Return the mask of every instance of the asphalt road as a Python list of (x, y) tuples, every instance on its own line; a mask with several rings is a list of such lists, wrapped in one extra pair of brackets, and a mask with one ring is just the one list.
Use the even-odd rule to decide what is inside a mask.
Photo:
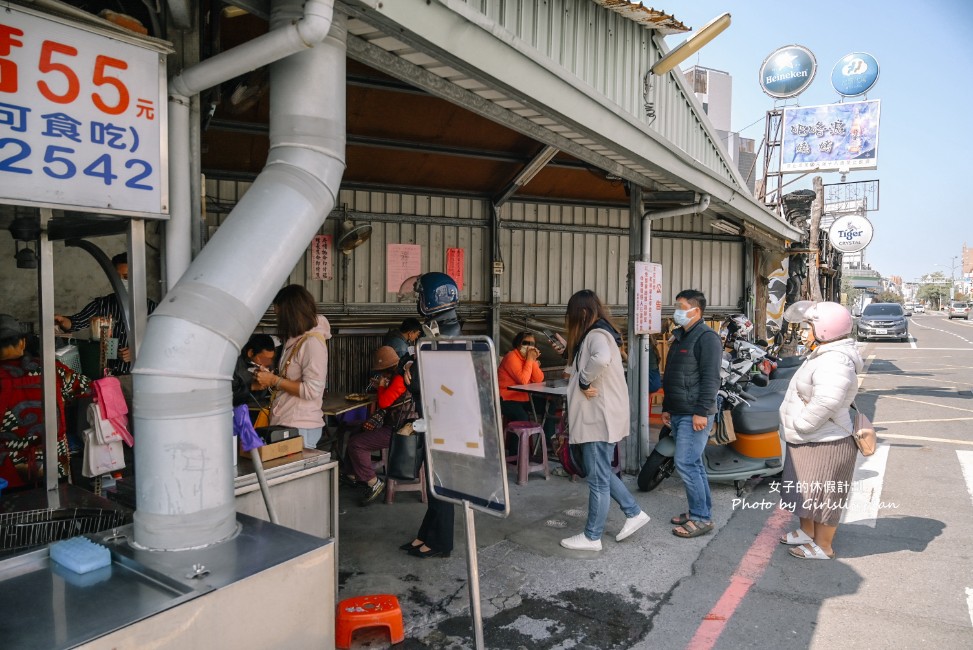
[[(779, 508), (769, 480), (752, 486), (741, 502), (732, 486), (713, 485), (715, 534), (687, 541), (673, 537), (667, 518), (685, 510), (685, 494), (677, 475), (650, 493), (637, 492), (632, 476), (625, 479), (643, 509), (653, 517), (650, 524), (620, 544), (613, 539), (624, 518), (613, 504), (600, 554), (588, 554), (561, 549), (557, 541), (582, 529), (588, 497), (585, 482), (533, 475), (525, 486), (510, 480), (512, 512), (506, 520), (477, 514), (476, 527), (481, 597), (486, 648), (585, 648), (721, 648), (973, 648), (973, 322), (953, 320), (936, 313), (911, 318), (911, 342), (859, 344), (868, 365), (861, 378), (859, 406), (876, 424), (882, 446), (856, 470), (852, 502), (834, 541), (835, 561), (808, 561), (791, 558), (776, 540), (797, 522)], [(425, 509), (414, 492), (397, 496), (395, 504), (357, 508), (358, 495), (342, 488), (340, 598), (371, 593), (397, 593), (407, 625), (404, 649), (472, 648), (462, 511), (457, 508), (456, 547), (450, 559), (416, 560), (394, 548), (412, 537)], [(356, 634), (354, 649), (388, 647), (384, 632)]]
[[(835, 538), (835, 561), (804, 561), (791, 558), (776, 540), (778, 531), (796, 528), (794, 517), (782, 518), (775, 509), (745, 509), (739, 506), (694, 563), (692, 573), (677, 585), (655, 618), (651, 632), (637, 648), (870, 648), (973, 647), (973, 389), (973, 322), (947, 319), (940, 313), (914, 315), (910, 324), (911, 343), (879, 343), (859, 344), (867, 363), (857, 403), (875, 424), (882, 444), (874, 457), (859, 460), (853, 501)], [(769, 485), (760, 484), (746, 497), (750, 505), (775, 501)]]

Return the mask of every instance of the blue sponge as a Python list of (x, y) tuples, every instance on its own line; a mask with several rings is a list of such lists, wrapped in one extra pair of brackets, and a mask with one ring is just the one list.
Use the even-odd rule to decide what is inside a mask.
[(79, 574), (82, 574), (111, 565), (111, 552), (105, 547), (95, 543), (84, 537), (77, 537), (51, 544), (49, 550), (50, 558), (62, 566)]

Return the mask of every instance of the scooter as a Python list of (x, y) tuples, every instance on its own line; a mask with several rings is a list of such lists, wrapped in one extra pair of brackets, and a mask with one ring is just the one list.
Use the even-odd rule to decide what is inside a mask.
[[(786, 449), (779, 427), (779, 411), (787, 384), (786, 380), (775, 380), (775, 390), (759, 390), (760, 394), (755, 395), (744, 390), (744, 386), (769, 387), (770, 382), (765, 374), (752, 374), (751, 370), (767, 356), (766, 351), (753, 344), (737, 341), (733, 343), (736, 358), (724, 361), (721, 371), (721, 387), (719, 393), (724, 405), (729, 405), (736, 439), (726, 445), (707, 445), (704, 452), (704, 463), (710, 482), (732, 482), (741, 496), (747, 480), (757, 477), (773, 476), (782, 472)], [(641, 491), (651, 491), (675, 471), (675, 443), (670, 427), (665, 426), (660, 433), (659, 441), (643, 465), (638, 477), (638, 486)]]

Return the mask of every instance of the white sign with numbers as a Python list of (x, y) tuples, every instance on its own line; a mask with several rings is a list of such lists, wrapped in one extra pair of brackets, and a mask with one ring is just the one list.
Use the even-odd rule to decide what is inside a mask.
[(662, 268), (660, 264), (645, 262), (635, 262), (635, 271), (634, 275), (635, 285), (634, 331), (636, 335), (641, 335), (661, 332), (662, 322), (661, 316), (662, 306)]
[(165, 45), (73, 22), (8, 4), (0, 16), (0, 202), (155, 218), (168, 217)]

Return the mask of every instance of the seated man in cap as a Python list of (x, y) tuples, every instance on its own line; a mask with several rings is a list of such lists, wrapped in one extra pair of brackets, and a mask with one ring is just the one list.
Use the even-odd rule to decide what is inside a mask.
[(12, 488), (26, 484), (16, 467), (26, 464), (28, 480), (32, 477), (38, 463), (43, 460), (44, 440), (43, 436), (46, 431), (57, 431), (58, 477), (68, 477), (68, 450), (66, 433), (64, 401), (92, 395), (88, 378), (73, 371), (62, 363), (55, 361), (57, 380), (57, 422), (54, 428), (46, 429), (44, 424), (42, 376), (42, 361), (26, 353), (27, 335), (16, 318), (7, 314), (0, 314), (0, 477), (6, 479)]
[(374, 374), (372, 384), (376, 389), (378, 398), (376, 411), (349, 440), (347, 451), (347, 460), (353, 475), (346, 475), (346, 481), (365, 483), (366, 493), (360, 504), (364, 506), (376, 501), (385, 489), (385, 482), (376, 475), (372, 465), (372, 452), (388, 449), (392, 434), (412, 409), (411, 398), (406, 389), (402, 374), (397, 371), (399, 357), (394, 348), (383, 345), (374, 352), (372, 367)]

